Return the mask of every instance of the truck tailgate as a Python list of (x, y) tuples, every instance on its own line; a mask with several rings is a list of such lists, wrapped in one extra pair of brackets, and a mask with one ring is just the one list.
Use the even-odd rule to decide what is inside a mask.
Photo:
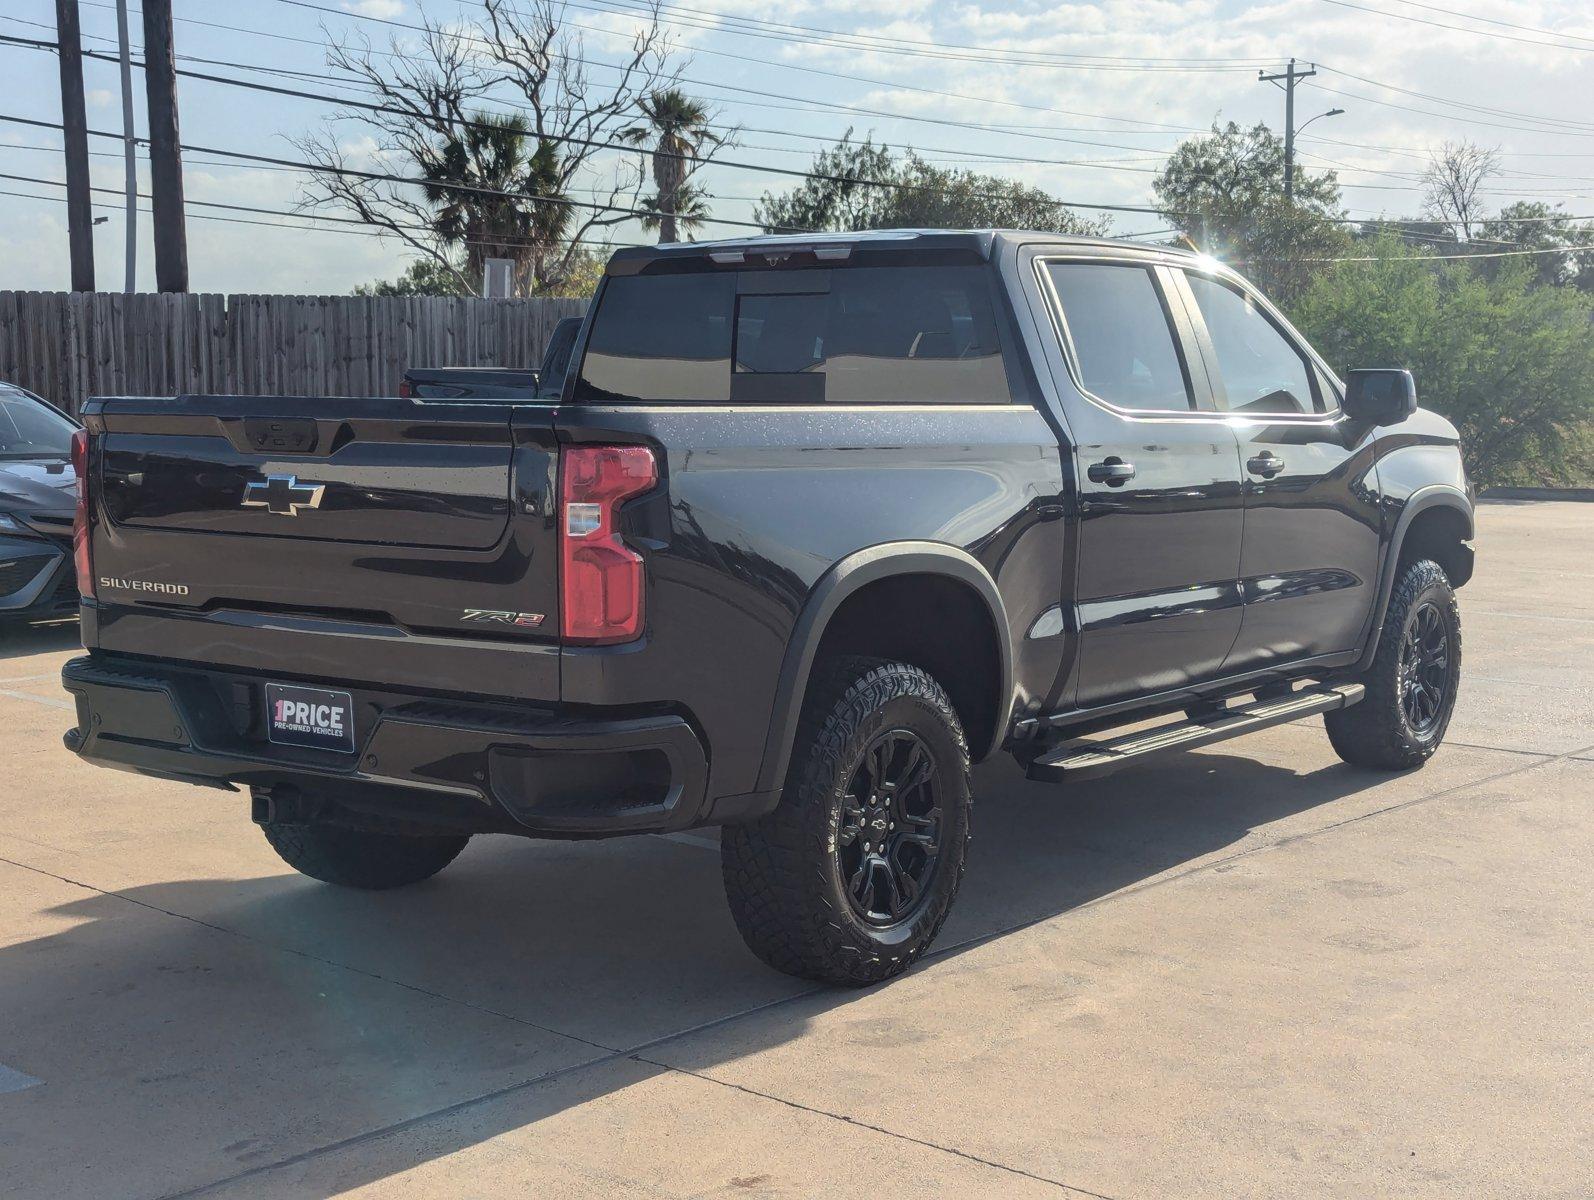
[[(170, 399), (117, 398), (92, 401), (84, 416), (97, 437), (93, 565), (98, 588), (92, 633), (101, 649), (354, 682), (370, 679), (436, 689), (438, 679), (470, 679), (472, 692), (556, 700), (558, 679), (557, 542), (551, 514), (558, 458), (551, 409), (379, 399), (187, 396)], [(490, 659), (507, 648), (518, 667)]]

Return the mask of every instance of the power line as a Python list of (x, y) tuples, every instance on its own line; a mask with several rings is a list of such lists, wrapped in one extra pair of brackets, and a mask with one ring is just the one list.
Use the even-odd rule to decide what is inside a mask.
[[(374, 180), (441, 187), (623, 212), (636, 216), (650, 215), (644, 210), (624, 210), (611, 206), (583, 205), (575, 201), (526, 193), (517, 193), (373, 173), (245, 154), (241, 152), (186, 146), (182, 149), (294, 166), (335, 174), (363, 174)], [(770, 174), (851, 185), (906, 191), (941, 191), (932, 186), (808, 171), (716, 158), (713, 165)], [(366, 111), (403, 116), (411, 115), (401, 108), (329, 96), (292, 88), (180, 69), (180, 75), (261, 92), (331, 102)], [(662, 153), (657, 151), (641, 151), (636, 147), (623, 143), (566, 135), (544, 134), (540, 140), (631, 153)], [(1046, 203), (1054, 207), (1156, 214), (1167, 211), (1156, 207), (1070, 201), (1048, 197)], [(48, 50), (48, 43), (1, 34), (0, 40), (29, 45)], [(483, 123), (469, 120), (451, 123), (467, 128), (492, 128)], [(763, 228), (756, 223), (725, 220), (718, 223)], [(704, 162), (686, 154), (668, 154), (682, 161)], [(1005, 199), (998, 193), (982, 193), (976, 198)], [(98, 51), (85, 51), (87, 57), (110, 58)], [(51, 128), (47, 122), (29, 122)], [(0, 117), (12, 121), (25, 119)]]
[(1416, 98), (1496, 116), (1532, 121), (1550, 125), (1565, 126), (1594, 132), (1594, 122), (1584, 121), (1526, 113), (1480, 105), (1401, 87), (1358, 75), (1323, 64), (1317, 64), (1325, 71), (1369, 85)]
[[(966, 130), (1066, 144), (1144, 152), (1147, 147), (1028, 131), (1074, 128), (1069, 126), (1030, 126), (998, 125), (894, 112), (808, 97), (794, 96), (679, 75), (675, 78), (696, 88), (735, 93), (735, 102), (750, 107), (794, 111), (823, 110)], [(338, 16), (387, 25), (413, 32), (426, 32), (425, 26), (310, 4), (302, 0), (276, 0)], [(283, 40), (325, 49), (325, 43), (303, 38), (182, 17), (178, 21), (244, 34)], [(1057, 113), (1156, 126), (1163, 123), (1099, 114), (1061, 110), (1043, 110)], [(419, 61), (411, 56), (370, 48), (371, 54), (407, 62)], [(595, 60), (584, 63), (586, 67), (617, 71), (624, 69), (617, 65)], [(490, 46), (486, 39), (458, 33), (459, 40)], [(1152, 131), (1121, 130), (1120, 135), (1158, 136)], [(1172, 131), (1204, 132), (1191, 126), (1164, 126)], [(92, 0), (82, 0), (92, 6), (106, 8), (111, 6)], [(752, 101), (743, 96), (763, 97)]]
[(1323, 3), (1433, 27), (1542, 47), (1586, 52), (1594, 51), (1594, 46), (1567, 45), (1561, 42), (1537, 40), (1440, 22), (1408, 14), (1392, 12), (1349, 2), (1349, 0), (1322, 0)]
[[(325, 222), (358, 226), (363, 228), (331, 229), (318, 224), (298, 225), (237, 219), (232, 222), (292, 230), (306, 230), (381, 238), (394, 236), (394, 229), (375, 229), (358, 219), (322, 214), (314, 214), (185, 198), (185, 206), (201, 206), (230, 211), (283, 217), (298, 221)], [(463, 239), (461, 244), (491, 247), (537, 244), (531, 239), (509, 237), (487, 240)], [(596, 247), (614, 247), (651, 246), (652, 242), (627, 242), (593, 239), (574, 239), (575, 244)], [(66, 187), (62, 181), (0, 172), (0, 179), (57, 187)], [(63, 197), (7, 192), (2, 194), (49, 201), (64, 201)], [(395, 229), (416, 232), (429, 232), (428, 227), (417, 225), (395, 225)], [(122, 195), (121, 189), (95, 186), (90, 191)], [(230, 220), (197, 212), (195, 219)], [(118, 205), (96, 204), (99, 208), (120, 209)], [(151, 210), (144, 206), (138, 212), (148, 215)], [(148, 194), (140, 192), (138, 198), (148, 200)]]
[[(1119, 159), (1040, 159), (1029, 156), (1003, 154), (998, 152), (918, 145), (907, 147), (927, 161), (965, 162), (970, 158), (991, 161), (1043, 166), (1083, 167), (1151, 173), (1143, 168), (1113, 166), (1119, 163), (1157, 161), (1157, 156)], [(367, 95), (373, 94), (371, 88), (354, 80), (329, 79), (325, 70), (309, 71), (280, 66), (269, 66), (181, 53), (178, 61), (218, 66), (281, 77), (312, 80), (323, 85)], [(840, 140), (832, 135), (813, 134), (787, 129), (774, 129), (740, 125), (734, 126), (720, 125), (714, 127), (724, 133), (749, 132), (835, 144)], [(0, 42), (8, 42), (24, 49), (54, 49), (53, 40), (42, 46), (38, 41), (0, 35)], [(739, 142), (742, 148), (781, 153), (809, 153), (798, 147), (763, 146)], [(495, 97), (483, 97), (484, 102), (521, 112), (527, 111), (526, 107)], [(46, 30), (52, 27), (40, 22), (0, 15), (0, 20)], [(370, 53), (411, 62), (420, 60), (372, 48)], [(85, 33), (85, 39), (114, 45), (114, 39)], [(262, 31), (238, 29), (232, 31), (260, 36), (286, 36), (266, 34)], [(1080, 127), (1076, 132), (1129, 132)], [(1197, 127), (1167, 126), (1192, 132), (1205, 132)], [(927, 158), (935, 153), (956, 156), (948, 159)], [(308, 39), (288, 38), (309, 45), (321, 45)], [(176, 20), (213, 26), (212, 22), (194, 22), (187, 17)], [(328, 102), (341, 103), (341, 97), (324, 97)], [(1113, 120), (1128, 121), (1132, 119), (1105, 117)], [(599, 67), (610, 64), (594, 63)], [(1004, 131), (1017, 128), (1009, 126)]]
[[(1320, 83), (1308, 83), (1307, 86), (1319, 91), (1389, 108), (1448, 121), (1543, 135), (1590, 138), (1594, 136), (1594, 130), (1585, 131), (1539, 126), (1528, 126), (1483, 120), (1477, 117), (1464, 116), (1428, 110), (1329, 87)], [(1326, 2), (1338, 2), (1338, 0), (1326, 0)]]
[(1576, 41), (1585, 41), (1594, 42), (1594, 38), (1505, 21), (1418, 2), (1418, 0), (1395, 0), (1409, 6), (1460, 18), (1553, 37), (1565, 38)]
[[(998, 55), (1011, 53), (1000, 48), (948, 42), (939, 39), (931, 41), (865, 33), (842, 31), (725, 13), (709, 13), (668, 3), (659, 3), (658, 10), (668, 13), (682, 13), (726, 24), (696, 26), (724, 32), (735, 32), (732, 24), (774, 30), (787, 30), (816, 35), (823, 39), (839, 39), (840, 48), (883, 48), (887, 51), (904, 47), (920, 47), (935, 51), (955, 50)], [(1065, 52), (1024, 51), (1029, 56), (1045, 60), (1086, 60), (1217, 63), (1234, 63), (1249, 67), (1273, 60), (1221, 56), (1209, 57), (1187, 56), (1126, 56), (1077, 54)], [(641, 14), (649, 12), (653, 6), (645, 0), (632, 0), (628, 9), (626, 0), (604, 0), (616, 9)]]

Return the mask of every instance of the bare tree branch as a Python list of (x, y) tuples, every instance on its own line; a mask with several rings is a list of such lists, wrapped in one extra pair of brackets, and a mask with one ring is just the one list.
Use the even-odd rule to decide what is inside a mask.
[[(612, 147), (642, 97), (676, 80), (669, 37), (663, 32), (656, 3), (637, 12), (639, 25), (615, 79), (601, 84), (591, 80), (581, 38), (569, 29), (559, 0), (481, 0), (477, 19), (443, 24), (421, 12), (419, 38), (393, 39), (384, 53), (364, 37), (328, 36), (327, 67), (366, 88), (385, 112), (350, 107), (337, 113), (323, 133), (299, 140), (298, 149), (318, 167), (304, 193), (303, 208), (337, 208), (395, 237), (477, 290), (484, 256), (510, 256), (527, 292), (559, 286), (581, 259), (581, 243), (589, 233), (628, 221), (640, 207), (646, 168), (644, 155)], [(342, 175), (353, 155), (379, 173), (441, 181), (434, 184), (386, 183)], [(335, 132), (351, 121), (371, 140), (368, 150), (348, 146)], [(591, 209), (564, 199), (577, 185), (596, 189)]]
[(1471, 240), (1473, 228), (1484, 218), (1485, 205), (1481, 193), (1488, 180), (1500, 173), (1499, 150), (1482, 147), (1469, 142), (1446, 142), (1438, 152), (1432, 153), (1422, 176), (1426, 212), (1431, 218), (1453, 224), (1463, 240)]

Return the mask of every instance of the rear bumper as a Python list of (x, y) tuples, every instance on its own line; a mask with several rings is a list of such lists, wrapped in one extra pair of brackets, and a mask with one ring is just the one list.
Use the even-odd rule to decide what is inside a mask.
[(85, 655), (63, 668), (63, 685), (76, 699), (78, 724), (64, 736), (67, 747), (89, 761), (138, 773), (216, 787), (247, 786), (271, 795), (294, 812), (314, 813), (331, 804), (343, 819), (393, 819), (478, 832), (514, 832), (550, 837), (594, 837), (675, 830), (701, 823), (705, 816), (706, 756), (692, 725), (676, 714), (596, 719), (510, 706), (443, 701), (395, 693), (354, 690), (356, 753), (348, 754), (275, 745), (264, 737), (263, 678)]

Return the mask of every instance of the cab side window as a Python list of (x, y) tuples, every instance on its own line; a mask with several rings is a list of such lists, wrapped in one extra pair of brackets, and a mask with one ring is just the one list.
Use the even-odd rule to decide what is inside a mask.
[(1193, 407), (1190, 384), (1159, 289), (1150, 270), (1139, 265), (1072, 262), (1051, 262), (1045, 267), (1060, 302), (1070, 352), (1086, 392), (1118, 408), (1151, 411), (1187, 411)]
[(1311, 414), (1321, 410), (1308, 361), (1249, 297), (1223, 283), (1191, 273), (1186, 278), (1206, 326), (1217, 362), (1228, 410), (1243, 414)]

